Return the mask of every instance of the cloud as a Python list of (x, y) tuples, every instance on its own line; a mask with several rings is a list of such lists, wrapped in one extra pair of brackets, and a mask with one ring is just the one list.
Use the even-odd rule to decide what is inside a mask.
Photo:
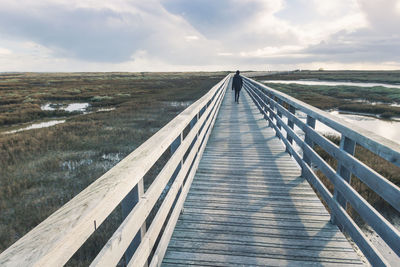
[(318, 61), (329, 60), (335, 60), (339, 62), (369, 62), (380, 63), (378, 62), (400, 61), (400, 36), (397, 25), (400, 25), (400, 17), (396, 12), (395, 8), (399, 1), (393, 0), (384, 0), (379, 2), (364, 0), (358, 1), (360, 8), (364, 15), (366, 20), (366, 26), (350, 32), (345, 30), (339, 31), (317, 44), (310, 46), (301, 52), (314, 56)]
[(400, 23), (400, 0), (371, 1), (367, 0), (236, 0), (114, 0), (2, 0), (0, 4), (0, 70), (24, 70), (29, 67), (32, 71), (37, 66), (46, 70), (81, 70), (145, 70), (209, 69), (246, 68), (265, 69), (266, 65), (282, 68), (297, 68), (301, 66), (313, 66), (318, 62), (328, 62), (333, 66), (351, 66), (372, 65), (378, 63), (394, 66), (400, 61), (399, 55), (400, 39), (397, 27)]
[(187, 20), (190, 24), (206, 37), (212, 39), (220, 39), (221, 35), (226, 35), (232, 32), (234, 33), (239, 30), (252, 21), (252, 17), (269, 9), (273, 10), (273, 2), (278, 3), (281, 1), (239, 0), (193, 0), (189, 1), (183, 0), (164, 0), (160, 2), (168, 11)]
[[(52, 50), (57, 57), (74, 58), (90, 61), (101, 62), (122, 62), (131, 60), (134, 53), (139, 50), (148, 50), (154, 55), (170, 58), (176, 48), (182, 48), (178, 41), (187, 40), (187, 36), (196, 36), (196, 32), (184, 21), (169, 14), (156, 2), (150, 1), (148, 5), (139, 4), (120, 8), (111, 5), (102, 5), (91, 8), (81, 2), (67, 4), (62, 1), (53, 3), (34, 5), (30, 4), (29, 8), (22, 9), (12, 6), (0, 9), (0, 32), (10, 38), (32, 41), (45, 46)], [(150, 4), (155, 5), (153, 10), (149, 6)]]
[(0, 55), (8, 55), (12, 53), (9, 49), (3, 48), (0, 47)]

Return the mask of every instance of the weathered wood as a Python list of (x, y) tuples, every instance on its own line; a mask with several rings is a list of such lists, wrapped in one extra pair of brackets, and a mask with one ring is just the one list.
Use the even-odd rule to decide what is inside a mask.
[(5, 266), (62, 266), (88, 238), (95, 231), (94, 222), (98, 227), (123, 199), (137, 184), (157, 160), (197, 114), (213, 99), (230, 77), (229, 75), (216, 85), (205, 95), (176, 117), (133, 152), (53, 214), (6, 250), (0, 256), (0, 265)]
[[(181, 194), (175, 205), (175, 207), (171, 214), (170, 218), (164, 230), (164, 232), (159, 242), (159, 244), (153, 255), (152, 259), (150, 263), (150, 267), (160, 266), (165, 253), (167, 249), (168, 243), (171, 238), (174, 229), (180, 213), (182, 209), (184, 201), (188, 192), (194, 176), (197, 169), (198, 164), (203, 153), (204, 149), (209, 137), (211, 130), (214, 125), (216, 116), (214, 115), (208, 128), (205, 128), (206, 134), (200, 144), (201, 147), (198, 151), (198, 155), (195, 160), (193, 167), (187, 177), (187, 181), (182, 189)], [(220, 101), (217, 108), (218, 111), (221, 104)]]
[[(344, 151), (346, 153), (348, 153), (353, 156), (355, 152), (356, 142), (342, 135), (340, 143), (340, 149)], [(339, 160), (337, 168), (337, 172), (341, 178), (349, 184), (351, 184), (351, 173), (347, 167), (343, 164), (345, 163)], [(336, 188), (334, 190), (334, 197), (337, 202), (345, 209), (347, 208), (347, 202), (346, 200)], [(335, 217), (333, 215), (332, 217), (332, 222), (339, 225), (340, 227), (340, 222), (336, 221)]]
[[(302, 145), (303, 153), (307, 153), (309, 156), (318, 167), (332, 182), (339, 191), (345, 196), (346, 200), (350, 202), (355, 209), (366, 222), (372, 226), (375, 230), (380, 235), (396, 254), (400, 255), (400, 232), (396, 229), (365, 200), (346, 182), (340, 177), (305, 141)], [(286, 131), (290, 132), (291, 136), (296, 139), (296, 142), (301, 143), (301, 140), (297, 140), (300, 138), (286, 125), (282, 124)], [(282, 123), (283, 122), (277, 115), (276, 119)], [(284, 140), (288, 146), (288, 142)]]
[(295, 259), (285, 259), (277, 255), (275, 258), (271, 256), (267, 255), (264, 257), (257, 257), (240, 254), (241, 255), (233, 255), (221, 253), (220, 254), (211, 252), (207, 253), (185, 252), (174, 251), (166, 255), (163, 265), (168, 266), (189, 266), (193, 265), (208, 266), (322, 266), (350, 266), (363, 265), (360, 263), (355, 263), (352, 261), (347, 262), (331, 260), (320, 261), (316, 260), (310, 261), (304, 260), (308, 257), (303, 257)]
[[(312, 141), (320, 146), (328, 153), (339, 161), (363, 182), (371, 188), (380, 196), (392, 205), (396, 209), (400, 212), (400, 189), (395, 185), (372, 169), (361, 162), (350, 154), (345, 152), (330, 141), (318, 133), (312, 128), (308, 126), (292, 114), (282, 109), (282, 113), (295, 123)], [(299, 146), (301, 146), (303, 142), (299, 142)], [(292, 136), (293, 132), (291, 132), (289, 135)], [(276, 113), (272, 115), (276, 117)]]
[[(294, 106), (289, 105), (288, 111), (293, 114), (295, 114), (296, 110)], [(288, 116), (288, 126), (293, 129), (294, 129), (294, 124), (293, 120), (291, 120)], [(291, 137), (288, 133), (287, 136), (288, 142), (292, 144), (293, 142)]]
[(269, 242), (265, 242), (265, 237), (253, 234), (245, 235), (241, 234), (233, 235), (230, 233), (223, 232), (217, 233), (210, 231), (206, 232), (193, 230), (194, 231), (177, 231), (173, 234), (175, 239), (191, 239), (209, 241), (207, 240), (213, 241), (217, 240), (224, 243), (233, 242), (247, 243), (248, 244), (253, 242), (258, 245), (269, 244), (275, 244), (278, 246), (283, 245), (290, 246), (296, 248), (310, 249), (314, 249), (318, 250), (322, 246), (331, 251), (345, 251), (352, 252), (353, 249), (348, 245), (348, 241), (340, 238), (335, 239), (329, 238), (311, 239), (307, 238), (303, 239), (299, 238), (285, 239), (280, 237), (279, 235), (275, 236), (269, 236), (268, 241)]
[[(184, 163), (181, 170), (174, 181), (156, 215), (153, 220), (148, 232), (147, 233), (144, 238), (143, 245), (139, 247), (132, 259), (127, 266), (143, 266), (151, 252), (158, 236), (169, 212), (177, 195), (179, 190), (182, 188), (184, 180), (200, 147), (200, 142), (196, 142), (191, 149), (189, 154)], [(208, 126), (211, 125), (212, 120), (205, 121), (208, 114), (206, 113), (200, 120), (198, 124), (194, 125), (189, 135), (185, 138), (184, 142), (188, 144), (192, 144), (192, 140), (197, 140), (197, 136), (201, 139), (206, 136)], [(217, 112), (217, 106), (210, 113), (207, 109), (212, 118)], [(203, 122), (205, 126), (199, 135), (198, 132)], [(195, 170), (198, 163), (193, 167), (191, 171)], [(216, 99), (214, 104), (218, 103), (220, 99)], [(184, 199), (184, 195), (182, 193), (179, 197)], [(179, 212), (181, 210), (176, 205), (174, 209), (178, 209)], [(186, 183), (185, 186), (190, 188), (190, 184)], [(221, 99), (223, 95), (221, 91)]]
[[(190, 159), (193, 159), (196, 151), (192, 149), (189, 160), (185, 164), (183, 169), (181, 169), (182, 159), (200, 129), (201, 126), (206, 120), (207, 115), (212, 112), (214, 114), (216, 110), (207, 109), (197, 125), (193, 127), (191, 131), (183, 141), (179, 136), (173, 143), (175, 143), (173, 154), (170, 160), (169, 160), (141, 199), (140, 204), (131, 213), (128, 217), (120, 226), (97, 256), (91, 265), (94, 266), (111, 266), (117, 264), (123, 252), (126, 248), (132, 238), (134, 233), (136, 233), (138, 225), (145, 223), (147, 217), (153, 207), (170, 179), (172, 175), (176, 175), (175, 171), (178, 166), (181, 170), (179, 173), (181, 178), (190, 166)], [(175, 196), (170, 193), (175, 192), (176, 194), (184, 178), (176, 179), (167, 196), (165, 201), (171, 204)], [(159, 229), (155, 232), (153, 224), (152, 224), (150, 233), (145, 234), (147, 239), (143, 241), (142, 248), (137, 251), (142, 251), (145, 243), (150, 235), (158, 237)], [(161, 210), (165, 213), (164, 220), (169, 209), (168, 207), (166, 210)], [(162, 220), (157, 224), (161, 226), (163, 222)], [(214, 99), (213, 102), (214, 103), (219, 99)], [(198, 141), (195, 148), (195, 150), (198, 146)], [(130, 256), (127, 262), (130, 262)], [(202, 136), (205, 135), (203, 130)], [(137, 260), (133, 259), (134, 263)], [(163, 207), (165, 206), (163, 202)]]
[(251, 83), (253, 86), (257, 86), (258, 89), (262, 89), (269, 94), (276, 96), (290, 105), (332, 128), (333, 129), (345, 135), (351, 139), (356, 140), (357, 144), (362, 146), (392, 163), (400, 167), (400, 146), (394, 142), (365, 129), (336, 118), (332, 115), (288, 95), (273, 89), (258, 82), (245, 78), (247, 82)]
[[(180, 216), (162, 264), (178, 264), (217, 265), (223, 263), (212, 259), (216, 257), (223, 257), (225, 265), (251, 265), (255, 263), (265, 265), (297, 263), (300, 257), (303, 264), (362, 264), (358, 257), (338, 228), (329, 223), (330, 216), (309, 185), (300, 177), (301, 171), (293, 159), (289, 156), (271, 128), (266, 128), (265, 121), (257, 108), (252, 104), (248, 95), (242, 95), (240, 104), (233, 103), (230, 98), (231, 91), (228, 91), (221, 108), (211, 136), (203, 155), (185, 203), (184, 213)], [(308, 249), (304, 247), (304, 243), (311, 243)]]
[[(306, 122), (309, 127), (313, 129), (315, 129), (316, 120), (312, 117), (308, 115), (307, 116), (307, 120)], [(313, 141), (307, 133), (305, 133), (305, 135), (304, 142), (311, 147), (313, 147)], [(306, 153), (303, 149), (303, 159), (307, 164), (311, 166), (311, 162), (310, 157), (307, 152)]]
[[(361, 215), (366, 217), (369, 222), (376, 227), (381, 227), (377, 231), (384, 235), (387, 243), (396, 251), (397, 247), (396, 243), (398, 234), (394, 228), (389, 224), (364, 200), (347, 184), (325, 163), (315, 151), (311, 149), (309, 145), (302, 141), (294, 132), (291, 128), (286, 125), (282, 125), (285, 129), (295, 140), (299, 144), (303, 150), (303, 152), (308, 154), (316, 165), (320, 169), (327, 175), (339, 190), (344, 194), (346, 198), (350, 197), (349, 201), (354, 205), (361, 205), (355, 209), (363, 214)], [(360, 231), (356, 225), (341, 208), (338, 208), (338, 203), (334, 201), (331, 195), (319, 180), (307, 164), (300, 157), (287, 140), (282, 140), (293, 155), (296, 160), (302, 167), (303, 174), (324, 198), (330, 207), (334, 214), (334, 216), (339, 216), (341, 223), (346, 224), (345, 228), (359, 246), (364, 253), (373, 264), (384, 264), (385, 260)], [(251, 88), (249, 93), (253, 95), (255, 102), (258, 96)], [(276, 113), (272, 115), (278, 122), (283, 123), (283, 122)], [(281, 135), (280, 131), (276, 125), (272, 125), (277, 133)], [(376, 225), (378, 221), (383, 224), (380, 226)], [(288, 113), (288, 117), (293, 115)], [(395, 236), (390, 237), (391, 233)], [(309, 126), (308, 128), (313, 132), (313, 131)], [(338, 182), (340, 185), (336, 186)], [(348, 188), (350, 192), (346, 191)]]
[[(142, 196), (143, 198), (144, 190), (144, 184), (142, 178), (137, 185), (131, 190), (121, 203), (122, 217), (124, 219), (127, 217), (134, 207), (139, 201)], [(136, 234), (131, 243), (125, 250), (124, 259), (126, 265), (130, 260), (135, 251), (140, 244), (143, 237), (146, 231), (146, 223), (143, 221), (142, 225)]]

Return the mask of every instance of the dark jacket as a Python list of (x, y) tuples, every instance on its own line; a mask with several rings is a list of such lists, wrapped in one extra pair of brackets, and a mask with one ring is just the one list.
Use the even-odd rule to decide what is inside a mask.
[(243, 83), (242, 77), (240, 75), (236, 74), (235, 74), (233, 78), (232, 87), (232, 91), (233, 89), (237, 90), (241, 90)]

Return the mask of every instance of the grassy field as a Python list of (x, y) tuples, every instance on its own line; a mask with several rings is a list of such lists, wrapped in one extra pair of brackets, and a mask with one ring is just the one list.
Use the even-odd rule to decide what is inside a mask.
[[(0, 75), (0, 175), (0, 252), (8, 247), (95, 180), (137, 147), (189, 105), (203, 95), (227, 73), (65, 73), (43, 74), (31, 73), (5, 74)], [(97, 236), (92, 237), (91, 244), (81, 249), (72, 261), (71, 265), (85, 265), (101, 248), (105, 239), (115, 228), (114, 220), (120, 220), (120, 213), (117, 210), (108, 223), (104, 223), (99, 229)], [(42, 111), (41, 106), (52, 103), (61, 106), (71, 103), (84, 103), (90, 103), (87, 115), (77, 112), (53, 111)], [(24, 126), (28, 123), (64, 118), (66, 122), (52, 127), (19, 132), (14, 134), (4, 134), (8, 130)]]

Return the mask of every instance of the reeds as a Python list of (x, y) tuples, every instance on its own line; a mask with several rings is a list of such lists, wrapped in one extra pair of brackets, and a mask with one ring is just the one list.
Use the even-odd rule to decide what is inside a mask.
[[(0, 118), (6, 118), (8, 125), (39, 118), (31, 115), (44, 112), (40, 110), (40, 105), (47, 103), (52, 99), (67, 101), (72, 99), (77, 102), (89, 102), (93, 108), (99, 106), (114, 107), (116, 110), (87, 114), (62, 114), (66, 118), (66, 122), (49, 128), (38, 129), (9, 134), (0, 134), (0, 252), (8, 247), (94, 181), (137, 147), (185, 108), (180, 106), (168, 105), (169, 101), (195, 101), (227, 74), (223, 73), (135, 73), (43, 74), (25, 73), (27, 74), (0, 75), (0, 100), (7, 102), (8, 94), (14, 92), (20, 96), (18, 101), (24, 101), (26, 94), (35, 99), (36, 103), (26, 103), (18, 102), (13, 109), (1, 105)], [(70, 264), (74, 266), (84, 265), (93, 258), (121, 220), (119, 212), (115, 211), (109, 220), (109, 225), (105, 224), (99, 232), (75, 255)], [(94, 103), (89, 100), (96, 96), (110, 96)], [(51, 116), (57, 117), (61, 115), (50, 112)], [(44, 91), (47, 94), (37, 94)]]

